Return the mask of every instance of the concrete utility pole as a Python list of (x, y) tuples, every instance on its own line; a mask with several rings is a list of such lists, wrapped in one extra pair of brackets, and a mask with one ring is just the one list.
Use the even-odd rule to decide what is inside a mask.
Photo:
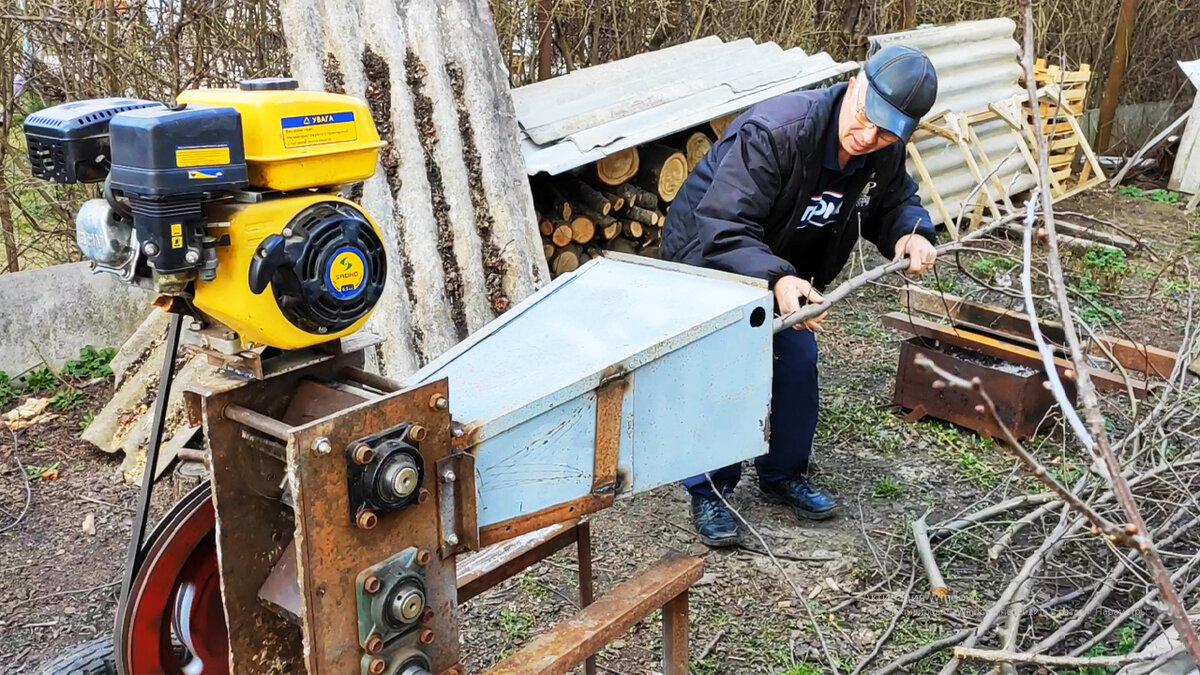
[(376, 353), (382, 373), (395, 377), (410, 373), (530, 294), (549, 280), (528, 185), (518, 145), (519, 133), (493, 20), (486, 0), (281, 0), (280, 7), (293, 73), (303, 87), (339, 91), (367, 100), (385, 146), (377, 173), (364, 187), (361, 201), (386, 234), (390, 281), (366, 329), (388, 339)]

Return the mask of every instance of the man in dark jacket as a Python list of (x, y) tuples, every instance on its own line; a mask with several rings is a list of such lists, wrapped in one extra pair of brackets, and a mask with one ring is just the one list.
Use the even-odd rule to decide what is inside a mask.
[[(687, 179), (672, 204), (663, 229), (660, 258), (766, 279), (773, 291), (780, 314), (796, 311), (806, 302), (821, 303), (821, 292), (841, 271), (861, 235), (889, 258), (910, 257), (909, 272), (920, 274), (934, 266), (936, 233), (904, 166), (905, 144), (936, 98), (937, 78), (929, 58), (913, 48), (892, 45), (877, 52), (849, 82), (821, 90), (791, 92), (757, 104), (737, 118)], [(769, 500), (790, 505), (802, 518), (825, 519), (837, 512), (835, 499), (810, 483), (806, 477), (819, 408), (815, 335), (825, 314), (775, 335), (773, 389), (768, 454), (755, 459), (759, 486)], [(738, 542), (738, 526), (711, 486), (728, 495), (739, 480), (742, 467), (738, 464), (683, 481), (692, 497), (692, 521), (702, 541), (712, 546), (731, 546)]]

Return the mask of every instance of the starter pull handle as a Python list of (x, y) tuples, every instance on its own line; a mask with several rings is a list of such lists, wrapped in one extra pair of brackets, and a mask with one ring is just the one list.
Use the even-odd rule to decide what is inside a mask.
[(285, 257), (285, 245), (286, 241), (283, 236), (276, 234), (267, 237), (262, 241), (257, 249), (249, 270), (249, 287), (253, 294), (261, 294), (265, 289), (277, 270), (284, 261)]

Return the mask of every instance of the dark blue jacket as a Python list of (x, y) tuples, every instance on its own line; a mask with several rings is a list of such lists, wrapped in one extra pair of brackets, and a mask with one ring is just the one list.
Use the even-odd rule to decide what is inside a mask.
[(864, 165), (843, 188), (842, 211), (854, 209), (838, 220), (844, 228), (807, 226), (805, 213), (823, 186), (819, 184), (828, 132), (836, 132), (836, 111), (847, 85), (841, 84), (825, 89), (784, 94), (755, 105), (732, 122), (720, 140), (690, 174), (671, 205), (663, 228), (660, 258), (762, 278), (772, 285), (779, 276), (794, 275), (811, 281), (821, 290), (841, 272), (860, 234), (891, 260), (899, 237), (915, 231), (936, 243), (935, 231), (917, 193), (917, 187), (904, 170), (905, 145), (898, 142), (863, 157)]

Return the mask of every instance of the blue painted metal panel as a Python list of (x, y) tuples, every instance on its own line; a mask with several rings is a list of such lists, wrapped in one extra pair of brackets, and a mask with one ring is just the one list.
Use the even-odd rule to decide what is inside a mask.
[(755, 339), (760, 330), (750, 327), (748, 310), (744, 319), (638, 369), (633, 387), (634, 413), (632, 492), (641, 492), (665, 483), (719, 468), (767, 452), (766, 431), (771, 376), (772, 342)]
[(621, 256), (594, 260), (557, 280), (405, 381), (411, 385), (448, 377), (452, 417), (467, 427), (476, 460), (480, 527), (586, 496), (591, 488), (595, 451), (596, 390), (606, 373), (625, 372), (626, 382), (618, 454), (619, 486), (625, 491), (639, 491), (762, 454), (766, 448), (764, 429), (771, 391), (772, 295), (761, 282), (686, 266)]
[(489, 525), (577, 498), (588, 493), (592, 485), (596, 420), (596, 396), (588, 393), (516, 426), (499, 436), (482, 442), (475, 447), (478, 521), (480, 526)]

